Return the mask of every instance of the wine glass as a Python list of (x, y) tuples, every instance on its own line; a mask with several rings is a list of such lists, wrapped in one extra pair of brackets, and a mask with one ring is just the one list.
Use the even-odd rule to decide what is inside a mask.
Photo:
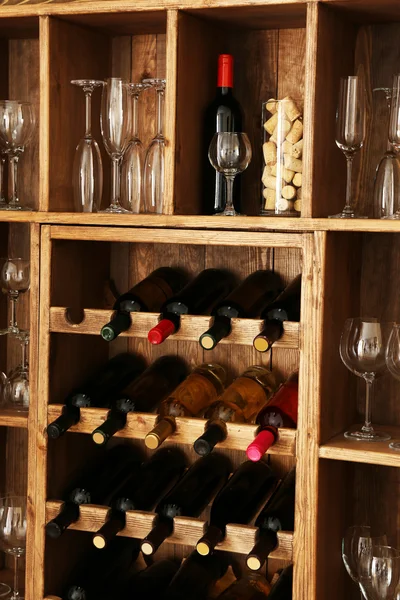
[(358, 376), (363, 378), (366, 383), (366, 397), (365, 422), (361, 429), (345, 432), (344, 436), (349, 439), (360, 441), (376, 442), (389, 440), (391, 436), (384, 432), (374, 430), (371, 421), (372, 386), (377, 376), (382, 375), (386, 367), (385, 358), (386, 338), (388, 334), (387, 326), (378, 322), (376, 318), (358, 317), (346, 319), (340, 342), (340, 355), (343, 362), (348, 369)]
[(17, 176), (19, 159), (24, 150), (25, 146), (28, 144), (33, 134), (35, 123), (35, 118), (32, 105), (31, 103), (6, 100), (0, 102), (0, 144), (4, 153), (9, 157), (12, 195), (11, 200), (7, 206), (7, 210), (31, 210), (30, 206), (21, 206), (18, 194)]
[(360, 578), (360, 587), (364, 595), (367, 600), (393, 600), (398, 597), (399, 592), (398, 588), (400, 581), (400, 556), (398, 550), (389, 546), (380, 544), (374, 545), (368, 549), (365, 562), (365, 571)]
[(132, 123), (132, 136), (122, 162), (122, 205), (134, 213), (139, 213), (141, 208), (142, 182), (142, 158), (143, 148), (138, 133), (139, 99), (141, 92), (149, 86), (143, 83), (128, 83), (128, 92), (131, 96), (132, 112), (131, 125)]
[(76, 149), (73, 168), (73, 184), (75, 207), (76, 212), (97, 212), (100, 208), (103, 185), (103, 173), (101, 156), (98, 144), (92, 136), (91, 127), (91, 99), (93, 91), (98, 87), (103, 86), (104, 81), (85, 79), (81, 80), (71, 80), (72, 84), (82, 88), (85, 95), (85, 101), (86, 105), (85, 114), (85, 135), (80, 141)]
[[(342, 541), (342, 558), (347, 572), (355, 583), (360, 584), (360, 580), (364, 577), (368, 569), (368, 561), (371, 548), (375, 545), (387, 543), (386, 535), (371, 537), (371, 526), (352, 526), (347, 529)], [(361, 598), (363, 600), (363, 592), (360, 586)]]
[(144, 167), (143, 182), (143, 188), (145, 212), (161, 214), (163, 210), (164, 198), (164, 180), (165, 158), (165, 139), (163, 131), (164, 127), (164, 103), (166, 79), (143, 79), (142, 83), (149, 87), (153, 87), (156, 91), (157, 95), (156, 110), (156, 135), (152, 140), (146, 152)]
[(208, 155), (212, 165), (217, 171), (224, 174), (227, 184), (227, 199), (224, 211), (217, 214), (224, 216), (236, 216), (240, 214), (235, 211), (233, 204), (233, 185), (236, 175), (244, 171), (248, 166), (251, 160), (252, 154), (251, 145), (246, 133), (227, 132), (215, 133), (210, 145)]
[(355, 213), (352, 198), (352, 168), (354, 156), (362, 148), (365, 137), (365, 90), (362, 77), (358, 76), (350, 76), (341, 79), (340, 84), (339, 99), (336, 118), (336, 143), (346, 157), (347, 165), (346, 202), (344, 207), (341, 213), (334, 215), (330, 215), (330, 218), (367, 218)]
[[(389, 371), (396, 379), (400, 380), (400, 324), (394, 324), (391, 332), (389, 338), (386, 350), (386, 364)], [(389, 445), (390, 448), (394, 450), (400, 451), (400, 442), (391, 442)]]
[[(387, 167), (389, 170), (389, 180), (390, 190), (392, 198), (392, 210), (382, 218), (396, 220), (400, 219), (400, 161), (398, 155), (400, 148), (400, 74), (393, 75), (393, 84), (391, 92), (389, 124), (389, 134), (388, 134), (390, 149), (385, 155), (387, 163), (389, 160), (391, 167)], [(392, 169), (393, 173), (390, 172)]]
[(17, 336), (21, 343), (22, 357), (22, 362), (11, 372), (6, 381), (4, 394), (5, 400), (5, 406), (16, 411), (28, 411), (29, 407), (29, 369), (28, 358), (29, 332), (22, 332)]
[(16, 305), (20, 294), (25, 292), (29, 289), (30, 283), (30, 265), (29, 261), (21, 258), (4, 258), (0, 260), (0, 278), (3, 293), (8, 294), (10, 302), (10, 322), (9, 327), (0, 331), (0, 336), (8, 333), (13, 334), (19, 334), (20, 330), (17, 323), (16, 312)]
[(0, 542), (4, 551), (14, 557), (14, 587), (11, 600), (24, 600), (19, 591), (18, 576), (18, 559), (25, 555), (27, 519), (26, 498), (18, 496), (9, 496), (2, 499), (3, 505), (3, 512), (0, 521)]
[(126, 82), (119, 78), (108, 78), (103, 86), (102, 95), (101, 118), (101, 130), (104, 145), (112, 161), (112, 191), (111, 204), (106, 210), (100, 212), (113, 213), (129, 213), (130, 211), (122, 207), (120, 203), (121, 182), (120, 179), (120, 168), (123, 156), (129, 141), (129, 136), (131, 129), (131, 120), (129, 106), (129, 100)]

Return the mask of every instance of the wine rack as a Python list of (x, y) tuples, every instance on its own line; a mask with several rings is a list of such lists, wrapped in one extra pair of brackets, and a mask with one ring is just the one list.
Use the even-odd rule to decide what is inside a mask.
[[(54, 597), (80, 549), (74, 538), (104, 523), (105, 507), (83, 506), (80, 519), (60, 546), (45, 541), (43, 526), (57, 511), (64, 486), (93, 444), (89, 434), (104, 420), (107, 410), (83, 409), (81, 422), (57, 442), (47, 441), (45, 426), (60, 414), (62, 400), (75, 384), (103, 360), (127, 348), (150, 361), (162, 354), (179, 354), (193, 364), (212, 357), (229, 367), (231, 378), (250, 364), (272, 365), (283, 376), (300, 366), (300, 411), (297, 431), (285, 429), (267, 457), (280, 476), (297, 462), (297, 486), (295, 532), (281, 532), (278, 549), (271, 558), (272, 568), (294, 561), (294, 600), (335, 600), (339, 597), (357, 598), (357, 591), (343, 570), (339, 542), (346, 525), (375, 521), (392, 533), (391, 544), (399, 546), (396, 518), (398, 511), (399, 456), (385, 444), (352, 444), (343, 438), (343, 431), (361, 418), (363, 389), (341, 363), (337, 350), (344, 319), (359, 314), (373, 314), (384, 320), (398, 320), (399, 222), (374, 219), (333, 221), (325, 218), (343, 208), (346, 163), (334, 143), (338, 78), (364, 65), (369, 88), (390, 85), (390, 75), (397, 71), (400, 17), (396, 0), (311, 0), (307, 3), (263, 0), (214, 0), (187, 0), (96, 2), (92, 0), (0, 4), (0, 96), (33, 101), (37, 117), (36, 135), (21, 159), (20, 191), (36, 211), (0, 211), (0, 246), (3, 254), (21, 252), (31, 259), (31, 291), (20, 300), (21, 323), (31, 331), (30, 362), (31, 405), (28, 417), (0, 408), (0, 446), (3, 457), (2, 490), (27, 494), (29, 507), (25, 597), (29, 600)], [(112, 75), (137, 80), (145, 76), (166, 77), (166, 200), (163, 215), (74, 214), (71, 175), (74, 149), (84, 129), (82, 96), (68, 82), (79, 77), (103, 78)], [(209, 266), (229, 268), (240, 280), (258, 268), (274, 268), (286, 282), (303, 272), (301, 323), (285, 323), (285, 334), (267, 355), (256, 354), (251, 345), (261, 321), (235, 320), (231, 334), (211, 353), (202, 352), (197, 337), (208, 327), (209, 317), (183, 317), (181, 330), (159, 349), (151, 348), (144, 337), (157, 318), (155, 314), (136, 314), (131, 328), (109, 346), (99, 338), (99, 330), (112, 314), (113, 297), (106, 283), (112, 278), (121, 292), (163, 263), (182, 266), (192, 275)], [(219, 51), (234, 53), (236, 60), (235, 90), (248, 118), (246, 125), (255, 152), (253, 162), (244, 178), (247, 216), (214, 218), (201, 215), (200, 178), (201, 113), (213, 95), (215, 58)], [(258, 217), (260, 156), (260, 102), (288, 94), (304, 103), (304, 182), (301, 218)], [(359, 210), (373, 218), (373, 178), (376, 164), (384, 151), (385, 105), (369, 92), (368, 132), (355, 175)], [(400, 423), (396, 383), (385, 376), (378, 384), (373, 418), (399, 439)], [(207, 514), (198, 519), (177, 519), (175, 533), (162, 551), (184, 555), (201, 534)], [(231, 424), (221, 451), (229, 454), (236, 465), (245, 459), (244, 450), (254, 435), (255, 426)], [(178, 419), (176, 432), (169, 443), (179, 444), (193, 461), (190, 446), (205, 426), (201, 419)], [(125, 429), (115, 436), (143, 446), (143, 436), (154, 426), (155, 415), (131, 414)], [(229, 525), (225, 549), (244, 556), (254, 540), (254, 527)], [(153, 514), (128, 513), (128, 536), (140, 536), (150, 528)], [(0, 337), (0, 367), (9, 370), (18, 360), (10, 340)], [(140, 135), (145, 146), (155, 131), (151, 116), (142, 123)], [(99, 141), (99, 95), (93, 95), (94, 135)], [(154, 114), (154, 97), (143, 98), (145, 114)], [(0, 298), (0, 315), (5, 325), (7, 318), (6, 298)], [(0, 578), (9, 581), (8, 563)], [(108, 168), (104, 188), (108, 190)]]

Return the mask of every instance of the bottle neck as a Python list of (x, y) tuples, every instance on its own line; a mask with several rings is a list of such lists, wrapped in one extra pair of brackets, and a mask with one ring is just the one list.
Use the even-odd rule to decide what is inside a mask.
[(218, 86), (217, 89), (217, 95), (223, 96), (225, 97), (229, 97), (233, 96), (233, 89), (232, 87), (224, 86)]

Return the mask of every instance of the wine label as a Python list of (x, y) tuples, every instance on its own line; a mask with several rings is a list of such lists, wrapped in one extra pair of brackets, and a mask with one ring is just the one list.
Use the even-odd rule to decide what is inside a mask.
[(238, 377), (226, 390), (220, 400), (223, 404), (229, 406), (234, 412), (231, 421), (250, 422), (255, 418), (260, 409), (266, 402), (270, 395), (259, 383), (247, 377)]
[(178, 386), (168, 399), (168, 405), (176, 403), (184, 407), (185, 411), (188, 416), (195, 416), (203, 409), (212, 403), (216, 401), (218, 395), (215, 387), (212, 382), (205, 377), (198, 373), (192, 373)]

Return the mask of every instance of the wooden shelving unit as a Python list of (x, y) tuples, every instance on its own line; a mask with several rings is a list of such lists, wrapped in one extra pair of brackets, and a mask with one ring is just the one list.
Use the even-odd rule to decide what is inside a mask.
[[(20, 299), (19, 317), (23, 326), (30, 328), (31, 407), (28, 416), (0, 410), (0, 448), (5, 457), (1, 480), (4, 490), (27, 494), (29, 507), (25, 599), (58, 598), (84, 532), (94, 531), (105, 521), (106, 507), (83, 506), (80, 519), (58, 543), (44, 539), (44, 523), (56, 513), (71, 474), (94, 449), (89, 434), (104, 420), (107, 410), (83, 409), (81, 422), (59, 440), (48, 441), (44, 429), (59, 414), (64, 396), (95, 366), (123, 349), (139, 353), (149, 362), (163, 354), (180, 354), (191, 365), (208, 360), (222, 363), (232, 378), (250, 364), (271, 365), (283, 379), (297, 366), (300, 370), (300, 401), (298, 430), (283, 430), (267, 458), (281, 476), (297, 463), (295, 532), (281, 532), (278, 549), (270, 557), (270, 570), (294, 561), (294, 600), (334, 600), (345, 597), (357, 599), (357, 591), (343, 569), (339, 543), (346, 525), (370, 521), (391, 534), (390, 543), (400, 545), (397, 523), (400, 456), (386, 444), (362, 445), (346, 441), (342, 432), (363, 417), (363, 389), (341, 363), (337, 348), (345, 318), (366, 313), (388, 321), (399, 320), (400, 243), (398, 222), (377, 220), (373, 202), (373, 179), (376, 164), (385, 150), (386, 108), (384, 99), (372, 94), (372, 88), (390, 85), (391, 74), (398, 71), (400, 16), (396, 0), (214, 0), (120, 0), (0, 3), (0, 96), (33, 101), (38, 119), (36, 135), (21, 159), (21, 197), (28, 198), (33, 212), (0, 212), (0, 245), (4, 253), (31, 256), (31, 291)], [(137, 81), (145, 76), (166, 77), (166, 197), (164, 215), (74, 214), (71, 174), (75, 147), (84, 130), (84, 96), (70, 85), (70, 79), (85, 77), (102, 78), (111, 75)], [(112, 302), (105, 283), (112, 279), (121, 293), (156, 267), (164, 264), (181, 266), (191, 275), (211, 266), (228, 268), (240, 279), (259, 268), (273, 268), (287, 282), (303, 272), (301, 323), (286, 323), (284, 336), (268, 355), (260, 355), (251, 347), (261, 321), (235, 320), (231, 336), (209, 354), (198, 347), (197, 338), (208, 326), (209, 318), (186, 316), (179, 333), (157, 349), (147, 344), (146, 333), (157, 321), (157, 314), (136, 314), (131, 328), (109, 346), (99, 338), (99, 329), (112, 315)], [(247, 216), (233, 219), (201, 215), (201, 113), (215, 91), (213, 70), (218, 52), (232, 52), (236, 57), (235, 90), (247, 116), (246, 129), (253, 144), (254, 158), (244, 180)], [(257, 217), (261, 158), (259, 120), (262, 100), (290, 94), (304, 105), (304, 177), (302, 213), (299, 219)], [(343, 206), (346, 162), (334, 143), (335, 114), (339, 76), (354, 72), (362, 63), (367, 76), (369, 122), (367, 138), (353, 177), (360, 211), (371, 218), (364, 220), (327, 220)], [(400, 439), (400, 419), (397, 383), (386, 376), (377, 384), (374, 419)], [(207, 517), (206, 513), (198, 519), (176, 519), (174, 535), (165, 546), (165, 554), (185, 555), (200, 536)], [(253, 425), (230, 425), (228, 439), (220, 447), (237, 465), (245, 459), (244, 450), (256, 431)], [(177, 419), (177, 431), (169, 443), (182, 445), (190, 460), (196, 459), (190, 445), (205, 427), (202, 419)], [(254, 541), (255, 529), (231, 524), (223, 547), (238, 557), (247, 553)], [(155, 420), (155, 414), (130, 414), (126, 428), (117, 435), (139, 445)], [(140, 136), (146, 147), (154, 132), (154, 98), (149, 94), (141, 98), (146, 119), (142, 120)], [(154, 514), (131, 512), (124, 535), (139, 537), (149, 530)], [(0, 368), (10, 370), (19, 359), (18, 346), (2, 336), (0, 340)], [(93, 95), (94, 135), (99, 140), (99, 95)], [(108, 205), (108, 159), (104, 156), (106, 183), (103, 205)], [(7, 322), (6, 297), (0, 298), (0, 318)]]

